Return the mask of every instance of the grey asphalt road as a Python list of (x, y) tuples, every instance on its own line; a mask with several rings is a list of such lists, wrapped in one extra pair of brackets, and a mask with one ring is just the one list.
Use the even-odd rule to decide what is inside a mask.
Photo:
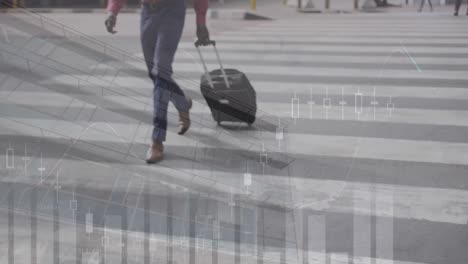
[[(220, 127), (216, 125), (199, 90), (199, 80), (203, 71), (194, 46), (194, 16), (189, 14), (174, 65), (175, 78), (195, 102), (192, 115), (193, 127), (185, 137), (176, 135), (177, 112), (170, 107), (166, 160), (153, 167), (143, 163), (148, 150), (152, 115), (152, 87), (146, 73), (140, 49), (137, 14), (120, 14), (116, 35), (105, 34), (102, 14), (2, 14), (0, 44), (1, 58), (0, 87), (0, 263), (226, 263), (344, 263), (465, 264), (468, 260), (468, 166), (468, 104), (467, 17), (455, 18), (444, 12), (418, 15), (406, 12), (373, 13), (302, 15), (270, 21), (209, 20), (212, 38), (216, 40), (225, 67), (245, 71), (257, 92), (259, 110), (256, 123), (251, 128), (237, 124)], [(217, 68), (215, 54), (208, 48), (203, 48), (209, 69)]]

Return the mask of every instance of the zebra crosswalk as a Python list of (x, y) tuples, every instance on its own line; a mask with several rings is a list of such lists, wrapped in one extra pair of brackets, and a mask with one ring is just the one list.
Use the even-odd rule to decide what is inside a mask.
[[(393, 14), (316, 15), (258, 23), (250, 27), (214, 34), (225, 68), (236, 68), (246, 73), (257, 92), (259, 115), (252, 129), (237, 125), (225, 128), (216, 125), (199, 90), (199, 81), (203, 70), (192, 42), (182, 41), (174, 63), (175, 79), (195, 101), (192, 113), (193, 126), (185, 137), (177, 136), (175, 126), (177, 111), (171, 106), (165, 159), (160, 165), (151, 167), (144, 164), (151, 129), (152, 87), (146, 75), (141, 53), (131, 54), (24, 11), (26, 14), (8, 14), (0, 18), (6, 38), (1, 39), (0, 112), (1, 184), (1, 206), (30, 212), (31, 189), (37, 188), (38, 203), (46, 203), (56, 195), (60, 213), (58, 218), (51, 208), (39, 206), (34, 213), (76, 222), (76, 247), (87, 242), (77, 234), (86, 223), (84, 214), (93, 212), (97, 229), (104, 229), (103, 236), (111, 232), (105, 228), (126, 231), (116, 237), (135, 260), (118, 255), (121, 263), (137, 263), (155, 253), (151, 246), (127, 247), (132, 235), (151, 234), (166, 241), (184, 240), (193, 250), (172, 253), (179, 263), (194, 263), (193, 259), (207, 263), (238, 263), (233, 255), (251, 262), (261, 259), (274, 263), (467, 263), (466, 238), (468, 219), (468, 75), (466, 21), (441, 14), (421, 17)], [(218, 257), (202, 257), (204, 251), (197, 241), (209, 242), (212, 252), (219, 250)], [(209, 69), (217, 68), (215, 55), (206, 47), (204, 53)], [(44, 263), (55, 258), (52, 250), (39, 256)], [(23, 238), (17, 238), (15, 243), (24, 251)], [(0, 229), (11, 228), (2, 217)], [(42, 232), (39, 239), (57, 239)], [(9, 250), (3, 244), (0, 252)]]

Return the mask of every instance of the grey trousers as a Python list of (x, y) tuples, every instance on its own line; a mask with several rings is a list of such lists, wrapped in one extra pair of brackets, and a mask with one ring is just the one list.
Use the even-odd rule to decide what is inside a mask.
[[(420, 12), (423, 8), (425, 4), (426, 0), (421, 0), (421, 3), (419, 8)], [(427, 1), (429, 5), (431, 10), (433, 9), (433, 8), (431, 0), (427, 0)]]
[(141, 13), (141, 42), (144, 56), (149, 76), (152, 80), (154, 85), (153, 96), (153, 127), (152, 140), (160, 142), (165, 141), (166, 137), (167, 123), (167, 115), (168, 103), (172, 102), (178, 111), (188, 111), (189, 105), (187, 98), (182, 90), (172, 78), (172, 65), (177, 48), (181, 37), (184, 25), (186, 9), (184, 0), (171, 0), (169, 1), (162, 1), (158, 4), (153, 6), (143, 5)]
[[(455, 12), (458, 13), (461, 5), (462, 4), (462, 0), (456, 0), (455, 5)], [(467, 15), (468, 13), (468, 7), (467, 9)], [(468, 4), (468, 0), (467, 0), (467, 4)]]

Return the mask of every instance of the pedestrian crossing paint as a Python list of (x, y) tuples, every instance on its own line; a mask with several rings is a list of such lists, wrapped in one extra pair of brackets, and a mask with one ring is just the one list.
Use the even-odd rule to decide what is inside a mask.
[[(395, 205), (393, 208), (394, 212), (382, 210), (377, 211), (378, 216), (385, 217), (392, 216), (398, 218), (413, 218), (438, 222), (445, 222), (463, 225), (468, 221), (467, 216), (452, 214), (443, 209), (449, 207), (456, 211), (463, 211), (466, 202), (459, 204), (456, 202), (467, 198), (468, 193), (464, 190), (454, 190), (431, 188), (417, 188), (402, 186), (395, 186), (382, 184), (354, 183), (341, 181), (323, 180), (311, 179), (303, 179), (303, 187), (298, 189), (298, 191), (305, 191), (301, 201), (296, 203), (294, 207), (301, 208), (309, 207), (316, 210), (328, 210), (342, 212), (346, 212), (351, 209), (346, 205), (346, 200), (365, 201), (370, 202), (371, 197), (369, 195), (368, 190), (375, 187), (375, 192), (383, 195), (393, 193)], [(367, 215), (374, 215), (367, 206), (354, 207), (358, 214)], [(272, 177), (271, 175), (257, 175), (252, 176), (256, 180)], [(236, 176), (234, 174), (219, 172), (219, 174), (226, 178), (231, 178)], [(319, 187), (311, 190), (306, 187), (311, 185)], [(323, 200), (317, 199), (317, 196), (327, 197)], [(207, 172), (199, 171), (195, 173), (202, 175)], [(420, 204), (420, 201), (432, 201), (429, 203)], [(439, 211), (441, 214), (433, 214), (434, 211)], [(343, 191), (338, 195), (337, 190)], [(347, 186), (341, 190), (340, 186)], [(331, 200), (336, 200), (334, 204)]]
[[(248, 44), (240, 43), (224, 43), (221, 50), (254, 51), (263, 51), (278, 52), (290, 50), (303, 52), (305, 53), (309, 51), (343, 51), (345, 48), (347, 52), (364, 52), (369, 53), (373, 52), (390, 53), (395, 49), (398, 49), (404, 47), (404, 43), (399, 45), (398, 44), (388, 47), (373, 46), (362, 48), (364, 47), (346, 46), (315, 45), (311, 46), (312, 45), (289, 44), (283, 40), (273, 44), (266, 43), (254, 44), (246, 43)], [(461, 48), (457, 47), (449, 49), (438, 47), (411, 47), (410, 51), (415, 53), (420, 52), (426, 52), (444, 54), (465, 53), (468, 51), (468, 47)], [(180, 47), (184, 49), (193, 48), (193, 43), (189, 42), (180, 42)]]
[[(287, 43), (301, 43), (314, 45), (321, 44), (343, 45), (345, 44), (362, 44), (367, 46), (380, 44), (387, 45), (400, 45), (402, 41), (407, 45), (421, 46), (428, 45), (438, 45), (442, 46), (461, 45), (459, 46), (466, 45), (466, 40), (458, 38), (452, 38), (448, 37), (444, 38), (436, 38), (428, 40), (429, 39), (423, 37), (405, 38), (400, 40), (393, 37), (388, 37), (388, 35), (377, 38), (367, 37), (343, 36), (293, 36), (287, 38)], [(248, 32), (244, 35), (239, 35), (233, 36), (228, 34), (216, 36), (217, 42), (222, 43), (228, 42), (241, 43), (247, 42), (258, 43), (276, 43), (284, 41), (282, 34), (267, 36), (262, 35), (260, 36), (249, 35)], [(286, 28), (283, 33), (287, 33)]]
[[(122, 73), (114, 79), (112, 68), (103, 65), (101, 59), (91, 58), (75, 47), (68, 52), (66, 44), (55, 56), (68, 54), (82, 58), (68, 76), (41, 70), (41, 65), (33, 65), (31, 72), (40, 73), (37, 79), (25, 80), (34, 84), (17, 86), (12, 79), (0, 89), (3, 136), (28, 135), (45, 139), (71, 138), (98, 145), (102, 149), (88, 160), (114, 156), (115, 152), (132, 156), (126, 169), (155, 177), (164, 174), (223, 193), (232, 187), (239, 196), (250, 192), (250, 198), (326, 213), (339, 213), (353, 216), (358, 222), (376, 216), (378, 227), (388, 218), (393, 219), (390, 226), (396, 230), (409, 221), (415, 221), (415, 226), (436, 226), (435, 231), (465, 226), (468, 220), (466, 184), (447, 187), (428, 176), (426, 182), (409, 184), (411, 178), (422, 176), (409, 174), (403, 169), (394, 171), (408, 178), (408, 182), (379, 183), (382, 179), (357, 180), (352, 178), (332, 179), (334, 172), (318, 177), (327, 166), (312, 169), (311, 175), (293, 175), (291, 182), (285, 173), (271, 174), (250, 170), (249, 188), (243, 186), (245, 164), (237, 164), (236, 173), (225, 171), (233, 168), (221, 162), (209, 170), (199, 160), (207, 157), (196, 151), (223, 151), (239, 156), (239, 149), (248, 148), (246, 141), (254, 141), (257, 147), (248, 149), (261, 160), (261, 143), (267, 146), (269, 154), (283, 151), (293, 157), (322, 158), (367, 161), (376, 166), (349, 168), (359, 175), (369, 173), (380, 178), (379, 164), (406, 162), (430, 170), (431, 166), (465, 168), (468, 164), (468, 144), (462, 134), (468, 126), (467, 111), (462, 104), (468, 99), (465, 39), (466, 30), (461, 21), (425, 17), (414, 24), (403, 16), (389, 18), (372, 15), (361, 17), (348, 16), (322, 20), (325, 16), (302, 21), (274, 21), (243, 30), (214, 35), (226, 67), (236, 67), (247, 73), (258, 93), (259, 109), (275, 119), (280, 119), (286, 127), (284, 137), (277, 137), (274, 130), (229, 130), (222, 136), (201, 96), (194, 97), (193, 127), (184, 138), (175, 134), (176, 111), (171, 107), (168, 140), (165, 145), (169, 158), (161, 166), (149, 167), (143, 164), (144, 148), (128, 148), (131, 144), (148, 146), (151, 123), (151, 82), (147, 80), (143, 62), (132, 60), (126, 65), (134, 74)], [(192, 42), (183, 42), (180, 47), (174, 67), (176, 80), (192, 95), (199, 93), (199, 77), (202, 73)], [(352, 256), (346, 252), (331, 252), (328, 257), (332, 263), (388, 263), (414, 264), (431, 263), (427, 261), (388, 260), (383, 256)], [(369, 78), (376, 84), (329, 83), (323, 78)], [(391, 202), (381, 198), (379, 210), (371, 209), (372, 192), (385, 197), (394, 197)], [(83, 157), (72, 159), (71, 153), (66, 162), (78, 168), (88, 161)], [(207, 49), (208, 68), (216, 69), (215, 58)], [(88, 64), (92, 78), (77, 72)], [(294, 187), (294, 199), (286, 198), (286, 187)], [(416, 83), (409, 85), (402, 80), (412, 80), (435, 84), (427, 86)], [(322, 252), (308, 252), (312, 259), (323, 257)], [(388, 133), (375, 132), (383, 126), (389, 129)], [(278, 258), (278, 254), (267, 252), (266, 257)], [(450, 171), (440, 177), (453, 178)], [(385, 83), (378, 83), (380, 77), (388, 79)], [(392, 239), (398, 239), (399, 233), (392, 233)], [(400, 125), (407, 125), (406, 136)], [(119, 190), (130, 191), (124, 186), (118, 186)], [(68, 88), (59, 91), (57, 84)], [(282, 148), (277, 147), (278, 140), (283, 142)], [(87, 81), (77, 85), (77, 79)], [(438, 23), (424, 24), (435, 19)], [(275, 81), (286, 76), (286, 81)], [(187, 165), (192, 150), (194, 155)], [(450, 81), (448, 86), (438, 85)], [(87, 94), (76, 95), (85, 90)]]
[[(461, 80), (467, 80), (468, 78), (465, 71), (454, 71), (430, 70), (419, 72), (415, 69), (417, 74), (407, 70), (404, 71), (400, 70), (383, 70), (379, 69), (373, 70), (366, 70), (362, 69), (358, 70), (350, 69), (321, 68), (317, 67), (295, 67), (273, 66), (263, 66), (245, 65), (242, 67), (253, 74), (262, 74), (266, 73), (273, 75), (308, 76), (308, 77), (319, 76), (327, 77), (332, 76), (352, 77), (375, 78), (378, 86), (378, 81), (381, 76), (392, 79), (404, 78), (415, 79), (419, 79), (423, 78), (427, 80), (436, 79)], [(182, 72), (189, 72), (194, 70), (194, 63), (178, 63), (173, 66)], [(217, 64), (207, 64), (208, 69), (212, 69), (216, 68)], [(228, 65), (226, 66), (237, 68), (242, 65), (236, 64), (232, 65)]]
[[(279, 52), (268, 55), (264, 53), (258, 54), (245, 54), (227, 50), (222, 52), (223, 60), (227, 61), (234, 60), (241, 60), (259, 62), (265, 61), (270, 62), (280, 63), (294, 62), (298, 64), (309, 62), (309, 63), (316, 62), (320, 65), (320, 62), (335, 62), (340, 63), (344, 66), (348, 63), (375, 63), (374, 67), (382, 65), (386, 62), (387, 57), (391, 57), (388, 64), (394, 64), (405, 65), (409, 63), (408, 58), (400, 56), (390, 56), (393, 54), (383, 54), (379, 56), (374, 55), (370, 56), (361, 55), (356, 58), (358, 56), (345, 56), (323, 55), (318, 54), (310, 55), (306, 53), (300, 54), (290, 54)], [(414, 56), (417, 60), (418, 64), (425, 65), (460, 65), (467, 66), (466, 59), (448, 57), (446, 58), (422, 56)], [(190, 51), (188, 48), (176, 55), (176, 62), (191, 59), (195, 65), (199, 63), (196, 52)], [(205, 59), (213, 61), (216, 59), (215, 55), (211, 53), (204, 54)]]
[[(310, 105), (310, 97), (303, 96), (299, 101), (298, 108), (300, 111), (296, 117), (298, 121), (303, 120), (340, 120), (366, 122), (391, 123), (406, 124), (425, 124), (435, 126), (445, 126), (468, 127), (468, 121), (464, 117), (468, 115), (468, 110), (440, 110), (424, 109), (410, 108), (406, 108), (398, 107), (398, 98), (392, 98), (395, 105), (392, 109), (388, 108), (388, 98), (381, 101), (375, 110), (375, 118), (373, 114), (374, 110), (370, 103), (371, 99), (367, 97), (365, 105), (361, 110), (368, 115), (359, 116), (354, 105), (354, 101), (347, 102), (347, 106), (340, 106), (336, 100), (333, 103), (329, 108), (323, 104), (323, 100), (318, 100), (314, 105)], [(56, 100), (49, 102), (46, 100), (32, 104), (10, 99), (0, 106), (0, 109), (4, 108), (8, 116), (23, 116), (28, 114), (21, 114), (20, 110), (15, 113), (11, 107), (11, 103), (17, 106), (32, 107), (44, 113), (53, 113), (50, 117), (44, 120), (54, 120), (60, 116), (64, 111), (70, 113), (70, 119), (65, 115), (61, 115), (64, 120), (75, 120), (80, 123), (87, 120), (77, 119), (82, 111), (92, 111), (96, 109), (94, 105), (84, 103), (86, 100), (82, 101), (74, 100), (69, 97), (66, 103)], [(278, 102), (259, 102), (259, 108), (268, 113), (275, 113), (275, 118), (286, 119), (293, 119), (290, 100), (294, 96), (291, 94), (288, 101), (286, 98), (284, 103)], [(151, 114), (151, 107), (144, 107), (144, 104), (151, 105), (151, 99), (144, 97), (134, 97), (140, 102), (145, 102), (137, 106), (133, 100), (129, 100), (120, 96), (107, 96), (111, 101), (118, 102), (122, 107), (126, 107), (142, 113)], [(192, 111), (195, 116), (210, 116), (210, 110), (200, 102), (196, 102)], [(120, 120), (117, 124), (127, 122), (127, 119), (121, 115), (117, 115), (115, 119)], [(178, 111), (171, 105), (169, 112), (171, 116), (176, 116)], [(15, 95), (23, 98), (28, 93), (19, 93)], [(69, 102), (76, 104), (76, 107), (70, 107)], [(103, 119), (97, 118), (96, 122)], [(119, 131), (124, 127), (120, 127)]]

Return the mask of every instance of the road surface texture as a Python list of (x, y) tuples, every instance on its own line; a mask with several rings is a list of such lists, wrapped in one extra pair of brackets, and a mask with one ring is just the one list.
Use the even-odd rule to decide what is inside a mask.
[[(148, 152), (152, 115), (152, 86), (147, 76), (139, 45), (138, 14), (119, 14), (116, 36), (105, 33), (103, 14), (36, 14), (25, 12), (0, 14), (0, 156), (0, 263), (214, 263), (334, 263), (468, 264), (468, 16), (452, 17), (449, 12), (417, 13), (404, 12), (335, 14), (301, 14), (270, 21), (246, 21), (219, 18), (208, 22), (226, 68), (236, 68), (246, 73), (256, 89), (259, 109), (256, 123), (251, 128), (235, 123), (217, 127), (200, 92), (199, 83), (203, 70), (194, 45), (193, 13), (187, 16), (187, 26), (174, 63), (175, 78), (194, 100), (191, 130), (183, 137), (176, 134), (177, 114), (172, 105), (169, 111), (169, 131), (166, 145), (166, 160), (151, 167), (143, 163)], [(210, 70), (219, 67), (211, 47), (201, 49)]]

